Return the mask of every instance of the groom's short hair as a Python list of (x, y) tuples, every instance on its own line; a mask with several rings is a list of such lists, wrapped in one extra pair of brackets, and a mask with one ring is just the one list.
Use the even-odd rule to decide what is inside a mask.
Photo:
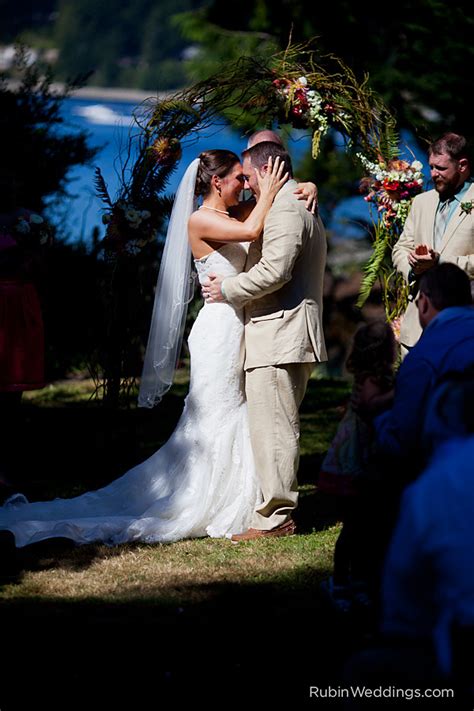
[(263, 141), (243, 151), (242, 158), (250, 158), (252, 166), (257, 169), (258, 169), (267, 164), (269, 156), (274, 160), (277, 156), (278, 157), (285, 162), (285, 172), (288, 172), (290, 178), (293, 178), (293, 172), (291, 159), (289, 154), (282, 145), (274, 142), (267, 141)]

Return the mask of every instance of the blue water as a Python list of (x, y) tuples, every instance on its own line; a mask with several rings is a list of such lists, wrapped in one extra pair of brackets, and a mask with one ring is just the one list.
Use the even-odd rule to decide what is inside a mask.
[[(120, 102), (99, 102), (85, 99), (71, 98), (64, 101), (63, 109), (64, 129), (68, 131), (86, 131), (89, 137), (89, 145), (100, 149), (92, 165), (75, 167), (69, 174), (71, 180), (68, 189), (71, 197), (50, 208), (48, 214), (51, 220), (61, 228), (62, 232), (74, 241), (82, 239), (89, 243), (94, 227), (98, 227), (101, 235), (105, 234), (101, 219), (104, 207), (100, 199), (96, 196), (94, 188), (94, 169), (96, 165), (100, 167), (112, 198), (116, 198), (120, 185), (121, 164), (126, 157), (129, 140), (138, 134), (138, 130), (133, 120), (133, 112), (136, 107), (136, 103)], [(220, 125), (198, 133), (195, 140), (184, 143), (182, 158), (171, 177), (167, 190), (168, 194), (174, 193), (188, 164), (202, 151), (214, 148), (226, 148), (239, 154), (246, 148), (247, 138), (225, 125)], [(299, 134), (291, 140), (290, 149), (295, 162), (310, 148), (310, 137)]]
[[(133, 113), (137, 103), (125, 102), (112, 102), (75, 98), (68, 98), (63, 104), (64, 129), (68, 131), (84, 131), (89, 135), (88, 145), (101, 149), (90, 166), (78, 166), (69, 173), (71, 180), (68, 188), (71, 197), (50, 208), (48, 214), (51, 221), (59, 227), (62, 234), (74, 241), (83, 240), (89, 244), (94, 227), (98, 227), (100, 236), (105, 233), (101, 218), (105, 206), (94, 192), (94, 169), (96, 165), (100, 167), (112, 198), (116, 198), (120, 183), (121, 162), (126, 157), (129, 140), (137, 135), (138, 129), (133, 120)], [(246, 147), (247, 138), (224, 124), (198, 133), (195, 140), (184, 144), (182, 158), (170, 180), (167, 192), (174, 193), (187, 166), (201, 151), (213, 148), (225, 148), (240, 154)], [(369, 207), (362, 197), (354, 197), (343, 201), (336, 207), (327, 226), (334, 235), (349, 238), (359, 238), (365, 235), (358, 222), (370, 219)], [(310, 148), (310, 137), (303, 132), (294, 132), (287, 144), (295, 165)], [(408, 135), (402, 135), (403, 140), (409, 143), (417, 159), (426, 163), (425, 156), (419, 153)]]

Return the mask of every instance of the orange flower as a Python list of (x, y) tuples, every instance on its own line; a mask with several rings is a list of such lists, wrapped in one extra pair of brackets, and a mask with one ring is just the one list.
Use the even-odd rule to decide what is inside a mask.
[(157, 162), (163, 165), (169, 165), (178, 161), (181, 157), (181, 146), (179, 140), (174, 138), (160, 137), (153, 143), (152, 150)]
[(400, 172), (403, 172), (410, 168), (410, 164), (406, 161), (397, 159), (394, 159), (389, 161), (388, 165), (388, 169)]

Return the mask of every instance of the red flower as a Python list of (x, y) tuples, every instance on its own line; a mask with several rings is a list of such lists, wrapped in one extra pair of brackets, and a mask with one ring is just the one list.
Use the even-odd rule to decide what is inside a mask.
[(288, 80), (284, 79), (276, 79), (271, 83), (280, 91), (285, 91), (289, 85), (290, 83)]

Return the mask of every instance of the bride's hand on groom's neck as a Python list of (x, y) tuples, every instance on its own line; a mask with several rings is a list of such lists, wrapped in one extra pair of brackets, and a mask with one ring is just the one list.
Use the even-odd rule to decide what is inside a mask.
[(310, 182), (299, 182), (297, 188), (293, 191), (299, 200), (306, 200), (305, 206), (307, 210), (313, 214), (317, 214), (318, 208), (318, 188), (314, 183)]

